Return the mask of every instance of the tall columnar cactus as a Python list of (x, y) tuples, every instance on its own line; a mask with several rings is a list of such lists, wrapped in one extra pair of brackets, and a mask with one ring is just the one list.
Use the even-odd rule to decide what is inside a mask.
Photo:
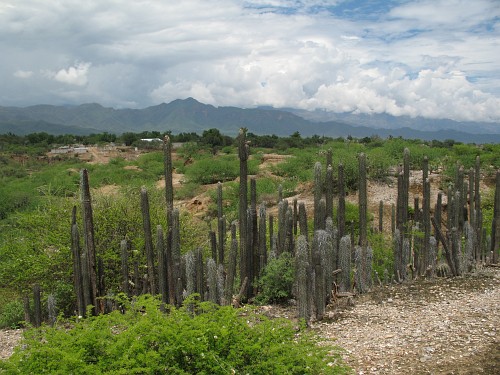
[[(94, 237), (94, 228), (92, 207), (88, 174), (87, 169), (82, 169), (80, 185), (81, 191), (82, 210), (83, 222), (84, 246), (84, 252), (87, 264), (84, 268), (84, 272), (88, 272), (89, 282), (89, 293), (90, 301), (86, 301), (87, 305), (91, 304), (95, 307), (97, 306), (98, 289), (97, 288), (96, 259), (96, 255)], [(95, 308), (94, 313), (97, 313), (97, 309)]]
[(310, 310), (308, 294), (308, 271), (309, 267), (308, 256), (308, 244), (304, 235), (300, 235), (297, 239), (295, 246), (296, 259), (296, 269), (297, 297), (298, 319), (304, 319), (307, 325), (309, 319), (309, 314)]
[(149, 289), (149, 291), (153, 296), (156, 292), (155, 271), (154, 258), (154, 254), (152, 237), (150, 217), (150, 209), (149, 202), (148, 193), (145, 187), (142, 187), (140, 192), (141, 198), (141, 210), (143, 222), (143, 226), (145, 247), (145, 252), (147, 263), (147, 270)]
[(232, 297), (234, 288), (234, 284), (236, 272), (236, 268), (238, 249), (238, 243), (236, 235), (236, 224), (234, 221), (231, 225), (231, 241), (229, 257), (225, 286), (224, 291), (225, 289), (225, 300), (227, 304), (232, 303)]
[(283, 200), (278, 203), (278, 230), (277, 237), (278, 241), (277, 256), (278, 256), (285, 251), (286, 229), (286, 220), (287, 204), (287, 200)]
[(74, 288), (75, 294), (77, 298), (77, 307), (79, 316), (85, 316), (86, 308), (86, 304), (84, 296), (84, 288), (88, 289), (88, 285), (84, 286), (83, 280), (82, 269), (82, 263), (80, 243), (78, 227), (76, 223), (76, 205), (73, 208), (72, 222), (71, 229), (71, 246), (73, 261), (73, 276)]
[(166, 253), (164, 236), (163, 229), (161, 225), (157, 225), (156, 238), (157, 236), (156, 246), (158, 257), (158, 278), (159, 292), (161, 296), (161, 299), (164, 304), (168, 303), (168, 267), (166, 257)]
[(171, 217), (174, 205), (173, 204), (174, 199), (173, 186), (173, 177), (172, 154), (172, 147), (170, 137), (167, 135), (165, 135), (163, 142), (164, 171), (165, 185), (166, 208), (167, 220), (167, 234), (172, 228), (172, 219)]
[(316, 162), (314, 166), (314, 230), (322, 229), (322, 223), (325, 217), (321, 217), (322, 214), (320, 208), (320, 203), (322, 196), (322, 184), (321, 171), (322, 167), (320, 162)]
[(224, 265), (222, 264), (218, 264), (217, 267), (217, 275), (216, 273), (217, 281), (216, 279), (217, 283), (216, 285), (217, 289), (217, 300), (219, 304), (223, 306), (227, 305), (227, 303), (225, 299), (225, 292), (224, 288), (225, 278), (225, 274)]
[(312, 262), (314, 269), (314, 300), (316, 320), (323, 320), (326, 303), (326, 295), (325, 276), (324, 261), (322, 261), (322, 253), (324, 253), (323, 247), (327, 244), (326, 235), (325, 237), (326, 232), (322, 230), (319, 230), (314, 233), (312, 245)]
[(424, 234), (423, 245), (423, 258), (424, 268), (420, 271), (424, 273), (430, 263), (429, 249), (430, 243), (431, 232), (430, 211), (430, 182), (428, 177), (424, 181), (424, 194), (423, 205), (422, 222)]
[(217, 256), (218, 263), (224, 263), (225, 242), (226, 238), (226, 222), (225, 217), (223, 213), (223, 198), (222, 183), (219, 182), (217, 186), (217, 213), (218, 235), (218, 258)]
[(209, 233), (209, 238), (211, 254), (212, 259), (217, 262), (217, 241), (216, 234), (214, 231), (210, 230)]
[(285, 218), (285, 245), (284, 247), (285, 251), (290, 252), (288, 253), (293, 253), (294, 245), (293, 224), (293, 210), (291, 206), (288, 206), (287, 213), (286, 211)]
[[(439, 192), (437, 196), (436, 206), (435, 207), (434, 218), (436, 222), (439, 227), (439, 229), (441, 229), (442, 221), (442, 209), (443, 211), (442, 204), (442, 192)], [(434, 236), (437, 238), (436, 230), (434, 230)], [(437, 246), (439, 246), (439, 242), (438, 241)]]
[(491, 245), (492, 259), (493, 263), (497, 263), (499, 259), (500, 239), (500, 171), (497, 171), (496, 176), (495, 194), (494, 201), (494, 210), (492, 223), (491, 240)]
[(203, 252), (201, 248), (197, 248), (195, 251), (196, 272), (196, 280), (195, 293), (199, 293), (201, 300), (204, 300), (205, 295), (205, 291), (206, 281), (204, 275), (204, 269)]
[(359, 156), (359, 198), (359, 243), (361, 250), (360, 264), (358, 270), (363, 283), (360, 287), (360, 291), (364, 293), (364, 292), (368, 291), (370, 286), (365, 281), (368, 277), (367, 275), (370, 269), (368, 264), (369, 260), (367, 256), (368, 241), (367, 236), (367, 188), (366, 165), (366, 155), (362, 152)]
[(394, 234), (396, 227), (396, 211), (394, 203), (392, 203), (391, 206), (391, 234)]
[(333, 169), (331, 164), (327, 164), (325, 187), (326, 187), (325, 195), (326, 213), (325, 217), (329, 217), (333, 218), (333, 198), (334, 194), (333, 183)]
[[(180, 230), (179, 209), (174, 208), (172, 212), (171, 250), (172, 262), (172, 271), (174, 283), (173, 282), (174, 289), (171, 295), (176, 296), (175, 304), (180, 306), (181, 302), (178, 298), (178, 281), (181, 277), (180, 272), (180, 258), (181, 260), (180, 251)], [(171, 287), (170, 291), (173, 289)]]
[(188, 296), (196, 292), (196, 256), (194, 251), (190, 251), (185, 254), (186, 274), (186, 295)]
[(209, 301), (213, 303), (218, 303), (217, 296), (217, 269), (216, 262), (211, 258), (210, 257), (207, 261), (207, 274), (208, 296), (208, 301)]
[(430, 278), (435, 277), (436, 273), (437, 253), (437, 241), (435, 237), (431, 236), (429, 240), (429, 260), (428, 265), (426, 271), (426, 276)]
[[(249, 146), (246, 140), (246, 129), (241, 128), (238, 137), (238, 153), (240, 164), (239, 199), (239, 220), (240, 250), (240, 279), (243, 280), (247, 277), (248, 265), (246, 264), (248, 248), (248, 235), (247, 231), (248, 227), (247, 222), (247, 211), (248, 205), (247, 201), (248, 189), (248, 167), (247, 163), (249, 156)], [(248, 297), (247, 293), (244, 297)]]
[(294, 198), (293, 201), (293, 233), (295, 237), (298, 233), (298, 222), (299, 218), (298, 213), (298, 202), (297, 198)]
[(462, 257), (463, 268), (462, 266), (464, 272), (469, 272), (473, 270), (474, 264), (474, 260), (475, 256), (474, 252), (475, 248), (475, 231), (471, 224), (467, 220), (464, 224), (464, 232), (466, 241), (465, 242), (465, 251), (463, 251), (463, 259)]
[(258, 276), (260, 272), (260, 266), (259, 243), (258, 223), (257, 206), (257, 194), (256, 179), (251, 177), (250, 182), (250, 212), (251, 222), (249, 226), (249, 235), (251, 238), (250, 256), (252, 259), (252, 263), (253, 269), (251, 270), (252, 278), (254, 278)]
[(453, 261), (455, 269), (456, 276), (458, 276), (462, 274), (462, 265), (460, 261), (461, 255), (461, 247), (460, 238), (457, 227), (453, 227), (451, 231), (451, 249)]
[(464, 210), (466, 198), (466, 194), (463, 193), (466, 191), (464, 181), (464, 170), (463, 166), (459, 166), (457, 173), (457, 179), (455, 189), (459, 194), (457, 203), (456, 212), (458, 221), (458, 225), (457, 227), (460, 232), (463, 230), (464, 220)]
[(344, 171), (344, 167), (342, 163), (338, 167), (338, 192), (339, 196), (337, 212), (337, 225), (339, 233), (339, 238), (341, 238), (346, 234), (345, 225), (345, 195), (345, 186)]
[(121, 260), (122, 280), (122, 292), (127, 296), (129, 296), (130, 292), (129, 291), (129, 278), (128, 255), (128, 242), (126, 239), (122, 239), (120, 243)]
[(307, 218), (307, 214), (305, 204), (304, 202), (300, 202), (299, 205), (299, 228), (300, 234), (305, 236), (306, 240), (307, 243), (308, 241), (308, 231)]
[(36, 328), (40, 327), (42, 322), (42, 314), (41, 293), (41, 289), (39, 284), (35, 284), (33, 288), (34, 305), (34, 309), (33, 316), (34, 314), (33, 324)]
[(367, 188), (366, 165), (366, 156), (363, 152), (359, 156), (359, 184), (358, 188), (359, 198), (359, 243), (362, 248), (365, 249), (367, 245)]
[(475, 217), (476, 239), (476, 248), (477, 260), (479, 261), (481, 257), (483, 245), (483, 238), (482, 234), (483, 230), (482, 215), (481, 205), (480, 186), (480, 181), (481, 177), (480, 170), (480, 158), (481, 157), (477, 156), (475, 162), (475, 178), (474, 182), (475, 184), (474, 193)]
[(397, 280), (399, 281), (401, 272), (402, 264), (402, 236), (399, 228), (396, 228), (393, 234), (393, 247), (394, 269), (394, 274)]
[(403, 187), (404, 185), (403, 194), (403, 221), (405, 226), (407, 225), (408, 219), (409, 198), (410, 176), (410, 152), (408, 148), (405, 148), (403, 154)]
[(256, 272), (256, 276), (260, 276), (260, 274), (267, 263), (267, 246), (266, 239), (267, 235), (266, 214), (266, 208), (264, 203), (262, 203), (259, 208), (259, 214), (258, 237), (258, 247), (259, 265), (259, 269), (257, 274)]
[(351, 279), (351, 239), (349, 235), (341, 237), (339, 244), (338, 267), (340, 269), (339, 286), (339, 292), (349, 292), (352, 290)]

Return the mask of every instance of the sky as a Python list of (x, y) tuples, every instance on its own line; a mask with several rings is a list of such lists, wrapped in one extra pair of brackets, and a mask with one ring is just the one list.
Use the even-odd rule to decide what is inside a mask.
[(404, 115), (470, 121), (500, 122), (500, 0), (494, 0), (225, 0), (0, 0), (0, 106), (26, 106), (38, 104), (72, 105), (95, 103), (114, 108), (141, 108), (190, 97), (207, 104), (248, 108), (260, 106), (286, 107), (347, 113)]

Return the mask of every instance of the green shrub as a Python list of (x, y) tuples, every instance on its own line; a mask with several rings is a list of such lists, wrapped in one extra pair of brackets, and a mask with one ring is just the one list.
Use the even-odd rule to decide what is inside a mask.
[(258, 304), (283, 303), (292, 297), (292, 290), (295, 272), (294, 267), (294, 262), (290, 253), (284, 252), (278, 257), (270, 260), (264, 269), (260, 278), (257, 280), (256, 285), (260, 291), (254, 300)]
[(347, 374), (348, 370), (341, 362), (338, 349), (327, 345), (317, 345), (315, 337), (311, 331), (302, 330), (298, 332), (292, 323), (283, 319), (271, 319), (255, 313), (248, 309), (243, 310), (217, 306), (209, 303), (200, 303), (194, 298), (190, 298), (181, 309), (169, 308), (169, 313), (162, 313), (159, 308), (159, 301), (148, 296), (142, 296), (126, 308), (126, 313), (115, 312), (71, 323), (58, 324), (53, 328), (44, 326), (40, 329), (29, 330), (25, 335), (22, 349), (18, 348), (8, 360), (0, 363), (0, 372), (22, 374), (44, 373), (101, 374), (107, 373), (120, 374)]
[(0, 328), (16, 328), (20, 327), (22, 322), (24, 319), (24, 310), (23, 305), (19, 300), (15, 300), (8, 303), (3, 306), (0, 311)]

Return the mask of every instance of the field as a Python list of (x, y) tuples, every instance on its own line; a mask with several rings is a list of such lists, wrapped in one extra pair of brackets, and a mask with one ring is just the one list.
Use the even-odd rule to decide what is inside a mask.
[[(355, 304), (353, 312), (369, 298), (376, 305), (395, 297), (380, 297), (381, 290), (419, 284), (413, 280), (435, 280), (445, 292), (444, 276), (466, 277), (486, 272), (483, 268), (493, 261), (494, 225), (495, 185), (500, 164), (499, 145), (469, 145), (452, 142), (423, 142), (415, 140), (367, 138), (363, 139), (342, 139), (302, 138), (298, 134), (278, 140), (269, 148), (270, 139), (249, 134), (247, 139), (250, 144), (246, 168), (249, 181), (255, 181), (255, 190), (248, 189), (247, 207), (265, 212), (263, 241), (265, 253), (241, 242), (241, 226), (236, 237), (230, 234), (229, 227), (235, 220), (241, 221), (241, 149), (236, 140), (185, 142), (172, 152), (172, 174), (167, 175), (173, 186), (173, 206), (179, 213), (179, 267), (187, 271), (179, 276), (185, 292), (190, 290), (188, 261), (198, 251), (205, 260), (210, 258), (222, 266), (226, 293), (215, 295), (208, 264), (202, 273), (207, 275), (206, 285), (196, 290), (202, 298), (221, 304), (262, 304), (277, 303), (285, 308), (289, 319), (305, 318), (320, 336), (342, 324), (341, 304), (347, 299)], [(5, 327), (15, 326), (33, 311), (33, 286), (41, 286), (42, 320), (50, 323), (54, 316), (65, 319), (76, 314), (78, 307), (74, 289), (71, 232), (72, 210), (76, 207), (76, 224), (81, 232), (85, 230), (81, 221), (80, 170), (86, 168), (89, 174), (94, 220), (95, 246), (105, 284), (99, 295), (110, 301), (124, 291), (121, 242), (128, 243), (129, 283), (128, 297), (149, 292), (158, 293), (161, 286), (151, 284), (161, 267), (157, 244), (153, 246), (154, 258), (148, 258), (140, 188), (145, 187), (149, 197), (149, 216), (153, 228), (170, 226), (166, 217), (164, 153), (159, 145), (115, 146), (105, 143), (89, 146), (86, 154), (61, 156), (47, 153), (49, 145), (23, 143), (23, 147), (2, 147), (0, 194), (5, 198), (0, 205), (0, 264), (0, 323)], [(340, 219), (346, 226), (344, 234), (351, 236), (352, 256), (348, 290), (340, 292), (342, 276), (325, 280), (324, 295), (304, 299), (300, 287), (300, 236), (315, 238), (317, 230), (331, 235), (341, 228)], [(443, 232), (461, 231), (463, 238), (455, 243), (450, 236), (447, 245), (458, 258), (450, 262), (441, 246), (431, 262), (427, 264), (428, 250), (422, 240), (425, 236), (425, 216), (422, 211), (427, 193), (429, 214), (435, 217), (438, 206)], [(461, 202), (467, 216), (457, 215), (457, 226), (451, 227), (456, 199), (452, 188), (464, 182), (474, 182), (479, 175), (477, 192)], [(400, 164), (409, 167), (406, 186), (408, 223), (401, 227), (392, 210), (399, 207), (398, 198), (402, 193), (397, 171)], [(308, 220), (294, 231), (284, 228), (283, 204), (292, 204), (304, 205)], [(485, 300), (488, 292), (491, 300), (498, 301), (498, 275), (487, 274), (488, 286), (462, 298)], [(395, 250), (393, 228), (412, 228), (404, 235), (411, 247), (406, 260), (401, 265), (396, 262), (403, 246)], [(480, 195), (482, 242), (470, 239), (469, 225), (477, 228), (474, 194)], [(340, 248), (337, 243), (332, 263), (323, 265), (321, 255), (316, 272), (328, 274), (340, 266)], [(321, 208), (318, 190), (323, 199), (333, 198), (332, 211), (317, 222), (316, 214)], [(361, 363), (347, 359), (352, 366), (370, 372), (370, 360), (356, 348)], [(341, 216), (340, 182), (339, 165), (344, 170), (345, 210)], [(230, 244), (235, 241), (241, 248), (232, 272)], [(396, 373), (399, 367), (377, 362), (378, 373)], [(428, 159), (428, 193), (422, 179), (425, 155)], [(182, 304), (180, 294), (170, 293), (166, 303)], [(498, 315), (487, 314), (494, 333), (498, 328)], [(315, 264), (314, 238), (310, 245), (308, 264)], [(320, 222), (327, 217), (333, 218), (333, 233)], [(218, 232), (222, 210), (228, 232)], [(264, 263), (258, 266), (250, 251), (258, 251)], [(360, 206), (367, 205), (366, 220), (360, 220)], [(366, 155), (366, 173), (360, 166), (360, 154)], [(218, 252), (221, 237), (225, 242), (224, 257)], [(241, 289), (243, 278), (254, 280)], [(227, 277), (232, 273), (234, 278), (228, 290)], [(30, 302), (30, 309), (23, 308), (23, 299)], [(485, 348), (496, 343), (485, 339)], [(366, 269), (366, 253), (372, 257)], [(443, 363), (442, 371), (453, 368)], [(433, 340), (423, 333), (421, 340)], [(418, 359), (428, 357), (418, 351)], [(335, 331), (326, 338), (338, 337)], [(46, 310), (52, 302), (54, 311)], [(461, 194), (469, 191), (462, 185)], [(499, 360), (494, 353), (489, 359)], [(311, 277), (307, 271), (307, 286)]]

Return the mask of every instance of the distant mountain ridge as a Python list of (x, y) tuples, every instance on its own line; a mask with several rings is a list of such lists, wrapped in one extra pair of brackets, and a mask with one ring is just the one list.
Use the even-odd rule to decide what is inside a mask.
[[(387, 126), (383, 126), (383, 117), (370, 117), (376, 125), (365, 126), (370, 118), (353, 115), (336, 115), (338, 119), (326, 121), (318, 121), (335, 115), (290, 109), (257, 108), (245, 109), (234, 107), (217, 107), (201, 103), (191, 97), (141, 109), (116, 109), (104, 107), (96, 103), (83, 104), (78, 106), (64, 106), (38, 105), (27, 107), (0, 107), (0, 133), (26, 134), (32, 132), (46, 132), (56, 134), (87, 134), (104, 131), (113, 133), (136, 132), (155, 130), (162, 131), (170, 130), (174, 133), (187, 132), (202, 133), (205, 129), (216, 128), (227, 135), (236, 135), (240, 127), (244, 127), (256, 134), (274, 134), (280, 136), (288, 136), (297, 131), (304, 136), (316, 135), (334, 137), (363, 137), (377, 135), (385, 138), (389, 136), (430, 140), (453, 139), (457, 141), (481, 143), (500, 143), (500, 124), (488, 124), (488, 128), (477, 131), (479, 127), (478, 123), (441, 122), (451, 124), (455, 129), (443, 129), (431, 120), (422, 119), (420, 124), (418, 119), (401, 118), (401, 123), (406, 126), (396, 127), (398, 117), (388, 116), (386, 120)], [(460, 124), (476, 131), (476, 134), (460, 130)]]

